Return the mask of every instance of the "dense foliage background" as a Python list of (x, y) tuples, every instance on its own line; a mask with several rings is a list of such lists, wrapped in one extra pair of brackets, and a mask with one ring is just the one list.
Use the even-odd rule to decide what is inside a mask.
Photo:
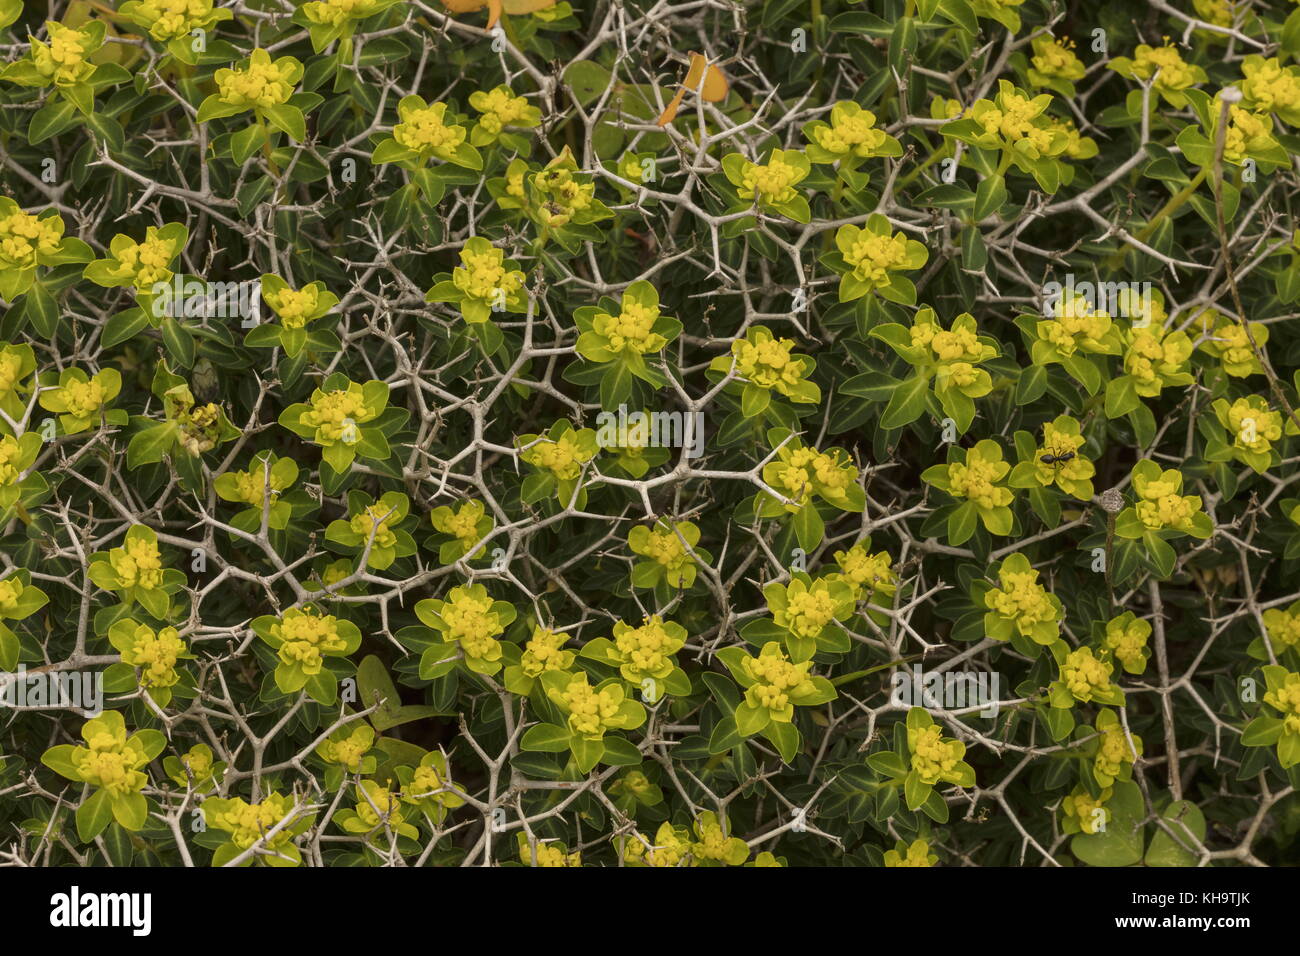
[[(22, 864), (543, 865), (1276, 865), (1296, 862), (1300, 811), (1300, 502), (1297, 498), (1300, 240), (1294, 221), (1300, 93), (1300, 16), (1291, 2), (966, 0), (429, 0), (51, 2), (0, 1), (0, 299), (0, 691), (0, 857)], [(104, 713), (37, 696), (59, 678), (104, 691)], [(608, 427), (620, 410), (654, 414), (655, 436)], [(906, 694), (919, 668), (947, 692)]]

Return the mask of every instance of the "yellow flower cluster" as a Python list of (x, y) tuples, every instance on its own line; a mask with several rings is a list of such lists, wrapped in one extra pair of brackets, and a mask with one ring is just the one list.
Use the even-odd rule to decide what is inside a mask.
[(550, 228), (557, 229), (569, 224), (575, 215), (587, 209), (594, 201), (595, 183), (581, 183), (574, 175), (576, 164), (567, 148), (535, 176), (533, 182), (541, 198), (537, 213), (541, 223)]
[(339, 739), (327, 739), (317, 747), (316, 752), (327, 763), (340, 765), (350, 772), (358, 771), (362, 759), (371, 748), (374, 740), (374, 733), (368, 726), (359, 726), (350, 734)]
[(595, 448), (587, 449), (583, 448), (577, 432), (568, 431), (563, 433), (555, 440), (545, 438), (520, 453), (525, 462), (550, 471), (560, 480), (572, 480), (580, 475), (583, 464), (595, 456)]
[(132, 19), (148, 26), (149, 34), (154, 40), (164, 43), (175, 38), (185, 37), (196, 27), (203, 26), (213, 19), (214, 6), (212, 0), (140, 0), (131, 10)]
[(1128, 350), (1124, 360), (1124, 371), (1135, 379), (1135, 389), (1139, 395), (1150, 397), (1158, 395), (1164, 383), (1163, 379), (1183, 373), (1195, 347), (1190, 339), (1183, 333), (1166, 334), (1161, 326), (1130, 330)]
[(835, 619), (836, 603), (832, 595), (830, 582), (818, 579), (807, 587), (799, 580), (792, 581), (786, 592), (786, 605), (773, 610), (774, 621), (780, 626), (788, 629), (798, 637), (815, 637)]
[(1060, 614), (1060, 605), (1038, 581), (1039, 574), (1022, 555), (1016, 554), (1005, 560), (999, 570), (999, 588), (993, 588), (985, 595), (985, 604), (996, 617), (1024, 636), (1035, 636), (1036, 642), (1044, 644), (1055, 638), (1056, 630), (1055, 624)]
[(982, 509), (1004, 507), (1010, 504), (1013, 498), (1013, 491), (999, 484), (1010, 471), (1010, 464), (1000, 460), (990, 460), (973, 452), (968, 450), (966, 463), (954, 462), (948, 466), (949, 489), (953, 497), (969, 499)]
[(908, 746), (911, 753), (911, 769), (917, 773), (922, 783), (933, 785), (946, 775), (956, 770), (965, 753), (965, 745), (956, 740), (943, 740), (942, 729), (937, 723), (926, 727), (908, 729)]
[(1114, 792), (1108, 786), (1097, 797), (1093, 797), (1083, 790), (1076, 790), (1062, 800), (1062, 807), (1067, 817), (1075, 820), (1081, 832), (1089, 834), (1099, 832), (1110, 822), (1111, 813), (1104, 806)]
[(777, 648), (776, 643), (769, 643), (758, 657), (746, 657), (741, 661), (744, 672), (756, 682), (746, 690), (745, 696), (748, 703), (755, 707), (765, 708), (772, 712), (772, 719), (788, 722), (793, 714), (793, 705), (789, 699), (792, 692), (804, 692), (812, 689), (808, 674), (813, 662), (791, 663), (783, 653), (768, 651)]
[(96, 45), (93, 38), (88, 30), (74, 28), (55, 22), (48, 22), (47, 26), (49, 33), (49, 45), (33, 39), (31, 45), (31, 58), (38, 72), (57, 85), (73, 85), (87, 81), (96, 68), (87, 58)]
[(923, 839), (919, 838), (906, 845), (901, 840), (895, 848), (884, 852), (884, 866), (889, 867), (905, 867), (909, 868), (932, 867), (937, 858), (930, 850), (928, 842)]
[(458, 641), (468, 657), (489, 660), (499, 658), (501, 652), (496, 637), (504, 630), (497, 616), (492, 610), (493, 601), (484, 588), (477, 593), (466, 587), (457, 587), (450, 590), (440, 614), (448, 628), (446, 635), (449, 639)]
[(535, 627), (521, 655), (520, 666), (526, 677), (535, 678), (544, 672), (566, 670), (572, 665), (575, 655), (573, 651), (562, 650), (562, 646), (569, 638), (568, 634), (547, 629), (539, 625)]
[(1259, 396), (1249, 396), (1236, 399), (1227, 410), (1228, 428), (1234, 440), (1234, 447), (1257, 454), (1269, 452), (1273, 443), (1282, 437), (1283, 421), (1280, 413), (1269, 408), (1266, 400)]
[(1284, 728), (1283, 733), (1289, 735), (1300, 735), (1300, 673), (1288, 672), (1282, 683), (1264, 695), (1264, 702), (1281, 712)]
[(505, 126), (516, 125), (530, 126), (535, 124), (536, 107), (530, 107), (526, 97), (516, 96), (508, 86), (501, 85), (489, 91), (477, 91), (470, 96), (470, 103), (473, 108), (483, 114), (479, 120), (479, 124), (490, 133), (499, 134)]
[(303, 5), (302, 9), (307, 19), (313, 23), (339, 27), (351, 20), (367, 19), (382, 6), (374, 0), (314, 0)]
[(1082, 79), (1086, 73), (1086, 69), (1074, 52), (1075, 44), (1071, 39), (1060, 40), (1046, 33), (1032, 38), (1033, 55), (1031, 60), (1034, 70), (1046, 77), (1057, 78), (1072, 82)]
[(135, 742), (127, 738), (124, 731), (116, 734), (102, 728), (86, 734), (86, 747), (73, 749), (71, 760), (85, 783), (105, 789), (109, 794), (116, 796), (138, 792), (147, 782), (147, 776), (138, 769), (145, 761), (143, 752), (139, 750)]
[(855, 275), (859, 278), (872, 283), (886, 283), (889, 271), (903, 268), (907, 258), (907, 239), (901, 231), (890, 235), (882, 235), (863, 230), (844, 255), (845, 260), (852, 268)]
[(1154, 87), (1159, 91), (1175, 91), (1187, 89), (1201, 80), (1196, 68), (1186, 63), (1177, 48), (1165, 38), (1166, 44), (1157, 48), (1143, 43), (1137, 47), (1132, 62), (1132, 72), (1137, 78), (1146, 81), (1156, 77)]
[(1094, 693), (1108, 691), (1111, 685), (1110, 678), (1113, 669), (1112, 665), (1095, 657), (1091, 648), (1085, 646), (1069, 652), (1061, 666), (1061, 679), (1073, 697), (1080, 701), (1087, 702), (1093, 699)]
[(286, 288), (278, 291), (264, 294), (265, 299), (275, 312), (284, 328), (293, 329), (302, 328), (314, 317), (319, 304), (319, 287), (312, 283), (301, 289)]
[(1121, 724), (1112, 711), (1104, 710), (1096, 722), (1096, 728), (1100, 733), (1098, 751), (1094, 759), (1094, 771), (1104, 778), (1114, 779), (1118, 777), (1124, 765), (1134, 763), (1134, 748), (1139, 756), (1142, 752), (1141, 740), (1137, 736), (1133, 736), (1133, 747), (1130, 747), (1129, 740)]
[(217, 94), (223, 103), (247, 109), (266, 109), (285, 104), (292, 95), (298, 63), (291, 56), (272, 61), (268, 52), (260, 48), (253, 51), (248, 65), (244, 69), (228, 68), (217, 70), (214, 77), (217, 87)]
[[(251, 804), (238, 797), (223, 801), (209, 801), (204, 803), (204, 814), (207, 825), (230, 833), (232, 842), (241, 850), (249, 848), (280, 822), (292, 809), (291, 799), (273, 792), (259, 803)], [(286, 826), (263, 844), (271, 847), (275, 847), (288, 841), (292, 836)]]
[(271, 634), (282, 642), (279, 649), (279, 658), (286, 664), (299, 664), (306, 675), (314, 675), (320, 673), (322, 666), (322, 655), (327, 652), (339, 652), (347, 647), (346, 641), (339, 635), (337, 617), (322, 614), (313, 608), (289, 608), (271, 628)]
[(148, 625), (140, 624), (135, 629), (133, 645), (121, 655), (122, 662), (142, 669), (138, 683), (143, 688), (162, 688), (174, 686), (180, 680), (175, 668), (179, 656), (187, 650), (186, 645), (174, 627), (164, 627), (156, 633)]
[(608, 340), (610, 350), (617, 353), (626, 349), (641, 354), (660, 351), (667, 341), (663, 335), (653, 332), (653, 327), (660, 314), (659, 308), (654, 305), (631, 300), (624, 295), (618, 316), (600, 312), (594, 317), (592, 327), (594, 331)]
[[(9, 214), (0, 219), (0, 267), (21, 270), (36, 268), (39, 255), (49, 255), (54, 253), (62, 238), (63, 224), (59, 217), (49, 217), (42, 219), (22, 211), (15, 204)], [(3, 369), (0, 367), (0, 390), (3, 390)], [(0, 366), (7, 356), (0, 354)]]
[(341, 441), (346, 444), (352, 444), (359, 440), (360, 434), (356, 426), (372, 417), (359, 390), (344, 389), (328, 392), (313, 400), (309, 409), (301, 415), (302, 425), (317, 429), (320, 437), (329, 441)]
[(1267, 112), (1253, 112), (1234, 104), (1230, 108), (1230, 121), (1225, 136), (1223, 154), (1225, 161), (1240, 166), (1250, 153), (1267, 150), (1275, 145), (1276, 141), (1273, 136), (1273, 121)]
[(20, 471), (18, 464), (23, 455), (23, 451), (18, 440), (10, 435), (0, 436), (0, 486), (13, 485), (19, 481)]
[(1196, 513), (1200, 510), (1201, 500), (1199, 496), (1184, 496), (1179, 494), (1182, 484), (1182, 476), (1176, 469), (1164, 470), (1160, 477), (1133, 482), (1140, 499), (1136, 506), (1136, 512), (1143, 525), (1149, 530), (1160, 530), (1167, 527), (1182, 530), (1187, 529)]
[(769, 203), (782, 203), (794, 198), (797, 193), (793, 186), (806, 176), (806, 172), (798, 167), (786, 162), (779, 151), (774, 151), (767, 164), (746, 163), (742, 168), (742, 183), (737, 191), (741, 199), (754, 200)]
[(589, 684), (586, 672), (577, 674), (566, 686), (560, 697), (569, 713), (568, 726), (573, 733), (586, 738), (601, 738), (607, 729), (615, 726), (623, 698), (612, 686), (598, 691)]
[(1147, 659), (1146, 646), (1152, 629), (1151, 624), (1129, 613), (1108, 621), (1102, 646), (1131, 673), (1141, 673), (1145, 668)]
[(645, 618), (643, 624), (634, 627), (623, 622), (615, 623), (613, 630), (613, 641), (624, 661), (621, 671), (625, 678), (638, 682), (646, 677), (663, 678), (671, 672), (674, 666), (672, 657), (683, 645), (683, 640), (670, 634), (666, 629), (660, 615), (652, 615)]
[(811, 360), (791, 354), (797, 343), (787, 338), (775, 338), (765, 327), (754, 327), (748, 337), (735, 340), (731, 348), (738, 374), (747, 381), (762, 388), (775, 389), (782, 394), (789, 396), (794, 388), (799, 385), (810, 370)]
[(868, 157), (881, 148), (889, 138), (888, 133), (875, 127), (876, 115), (851, 100), (836, 104), (832, 110), (829, 125), (816, 127), (812, 133), (812, 141), (827, 152), (839, 156), (851, 155), (864, 158)]
[(1277, 57), (1265, 60), (1257, 55), (1247, 58), (1242, 67), (1244, 78), (1239, 85), (1246, 108), (1264, 112), (1288, 112), (1300, 107), (1300, 77), (1293, 68), (1282, 68)]
[(351, 518), (349, 523), (352, 531), (362, 537), (363, 545), (370, 540), (370, 534), (374, 534), (374, 548), (391, 548), (397, 543), (396, 535), (390, 527), (389, 522), (398, 517), (391, 507), (380, 503), (373, 503), (363, 511)]
[(462, 266), (453, 269), (452, 282), (468, 297), (490, 303), (502, 298), (507, 299), (513, 298), (524, 285), (524, 273), (519, 270), (507, 270), (504, 265), (505, 257), (504, 251), (489, 244), (486, 249), (479, 246), (472, 247), (468, 244), (460, 252)]
[(109, 562), (123, 589), (137, 586), (147, 589), (158, 588), (162, 582), (162, 559), (156, 541), (141, 538), (126, 541), (122, 547), (111, 549), (109, 553)]

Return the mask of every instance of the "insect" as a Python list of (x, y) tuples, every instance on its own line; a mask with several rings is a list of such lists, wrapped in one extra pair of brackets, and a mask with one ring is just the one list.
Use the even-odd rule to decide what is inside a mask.
[(1041, 456), (1040, 461), (1045, 464), (1051, 465), (1067, 463), (1076, 457), (1076, 453), (1073, 451), (1059, 453), (1053, 452)]

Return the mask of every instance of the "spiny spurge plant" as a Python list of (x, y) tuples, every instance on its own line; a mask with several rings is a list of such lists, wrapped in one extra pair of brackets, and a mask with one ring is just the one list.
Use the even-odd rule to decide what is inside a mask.
[(187, 0), (0, 2), (0, 853), (12, 866), (1247, 866), (1293, 864), (1300, 849), (1300, 289), (1300, 6), (1290, 0), (1059, 3), (1052, 0), (619, 0), (312, 0), (274, 5)]

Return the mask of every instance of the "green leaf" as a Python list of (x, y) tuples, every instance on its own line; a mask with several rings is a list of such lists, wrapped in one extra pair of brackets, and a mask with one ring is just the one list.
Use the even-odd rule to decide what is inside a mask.
[(1177, 840), (1157, 824), (1153, 824), (1153, 834), (1143, 862), (1148, 866), (1195, 866), (1199, 859), (1198, 855), (1182, 845), (1194, 849), (1205, 839), (1206, 823), (1203, 813), (1197, 805), (1189, 801), (1174, 801), (1161, 815), (1176, 836)]
[(89, 843), (105, 829), (113, 819), (113, 804), (106, 790), (98, 789), (78, 807), (75, 815), (78, 835), (82, 843)]
[(881, 426), (886, 429), (894, 429), (902, 427), (916, 420), (925, 410), (928, 392), (929, 378), (922, 374), (917, 374), (896, 386), (886, 409), (881, 418)]

